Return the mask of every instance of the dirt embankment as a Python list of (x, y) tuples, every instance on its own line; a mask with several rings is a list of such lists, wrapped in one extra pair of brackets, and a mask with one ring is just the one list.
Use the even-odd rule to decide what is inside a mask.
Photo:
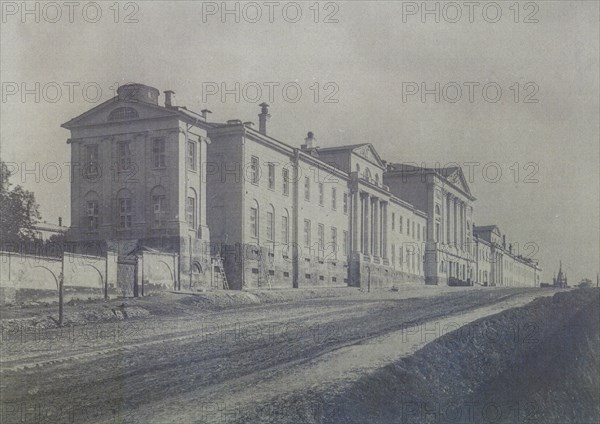
[(550, 298), (541, 298), (524, 307), (511, 309), (481, 320), (440, 337), (411, 356), (363, 377), (350, 387), (326, 392), (316, 389), (282, 399), (274, 399), (266, 408), (258, 408), (249, 416), (244, 416), (242, 422), (267, 422), (263, 418), (274, 418), (273, 410), (280, 411), (276, 422), (341, 423), (559, 423), (600, 423), (600, 292), (594, 288), (556, 294)]

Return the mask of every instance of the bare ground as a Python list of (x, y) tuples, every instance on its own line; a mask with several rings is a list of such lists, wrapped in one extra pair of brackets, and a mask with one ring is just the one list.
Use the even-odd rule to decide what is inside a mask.
[[(153, 422), (157, 423), (230, 422), (282, 422), (282, 417), (290, 418), (286, 422), (320, 422), (329, 401), (325, 394), (342, 393), (356, 381), (401, 358), (412, 354), (428, 342), (484, 316), (527, 303), (535, 297), (551, 295), (554, 291), (534, 289), (453, 289), (408, 288), (399, 292), (361, 293), (355, 290), (318, 291), (307, 298), (298, 298), (298, 293), (264, 295), (258, 294), (242, 308), (230, 308), (234, 303), (205, 297), (174, 295), (132, 302), (123, 309), (132, 311), (136, 319), (118, 317), (112, 311), (114, 305), (108, 305), (109, 315), (93, 315), (82, 326), (80, 310), (68, 311), (75, 320), (61, 331), (44, 325), (24, 331), (13, 318), (36, 320), (35, 315), (13, 312), (11, 323), (3, 333), (1, 356), (3, 418), (13, 419), (25, 413), (46, 417), (48, 422)], [(281, 400), (293, 398), (296, 393), (311, 402), (300, 402), (297, 411)], [(105, 308), (95, 304), (88, 309)]]

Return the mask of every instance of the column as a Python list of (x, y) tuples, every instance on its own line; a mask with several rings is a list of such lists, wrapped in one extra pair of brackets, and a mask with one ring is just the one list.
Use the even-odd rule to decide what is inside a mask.
[(447, 219), (446, 226), (446, 244), (450, 246), (452, 239), (452, 229), (451, 208), (451, 196), (449, 193), (446, 197), (446, 221)]
[(382, 242), (381, 255), (384, 259), (388, 257), (388, 242), (387, 237), (388, 225), (387, 202), (381, 202), (382, 210), (382, 232), (381, 230), (382, 238)]
[(369, 195), (365, 193), (362, 198), (363, 202), (364, 220), (363, 227), (363, 254), (368, 255), (370, 254), (370, 239), (371, 241), (370, 233), (371, 229), (370, 218), (370, 202)]
[(453, 221), (452, 219), (453, 225), (453, 232), (452, 234), (453, 238), (453, 242), (456, 246), (457, 242), (457, 223), (458, 225), (457, 218), (457, 200), (454, 196), (453, 200), (452, 209)]
[(380, 249), (379, 251), (380, 243), (380, 214), (379, 199), (375, 197), (371, 197), (372, 203), (371, 202), (373, 213), (373, 228), (372, 235), (373, 233), (372, 254), (375, 256), (380, 256)]
[(352, 240), (352, 251), (360, 251), (361, 247), (360, 249), (362, 239), (361, 235), (362, 221), (362, 209), (361, 205), (362, 199), (360, 198), (360, 194), (357, 189), (352, 196), (352, 211), (353, 215), (352, 220), (353, 225)]

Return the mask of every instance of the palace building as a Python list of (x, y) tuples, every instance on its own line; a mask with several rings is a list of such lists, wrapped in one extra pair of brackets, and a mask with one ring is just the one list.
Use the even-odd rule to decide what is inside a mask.
[[(166, 91), (164, 105), (158, 105), (159, 90), (138, 83), (120, 87), (116, 96), (62, 125), (69, 130), (72, 162), (81, 166), (73, 172), (71, 187), (71, 225), (67, 238), (79, 245), (94, 243), (125, 256), (144, 249), (177, 255), (175, 289), (221, 287), (223, 278), (230, 289), (285, 287), (353, 286), (366, 288), (385, 287), (403, 283), (509, 285), (539, 285), (539, 269), (535, 263), (515, 256), (481, 228), (472, 226), (474, 200), (460, 167), (439, 170), (384, 162), (371, 143), (320, 148), (312, 131), (297, 141), (276, 139), (268, 133), (269, 105), (262, 103), (257, 130), (251, 122), (232, 120), (222, 123), (207, 120), (208, 109), (198, 114), (173, 103), (173, 91)], [(483, 260), (499, 254), (512, 264), (500, 268)]]

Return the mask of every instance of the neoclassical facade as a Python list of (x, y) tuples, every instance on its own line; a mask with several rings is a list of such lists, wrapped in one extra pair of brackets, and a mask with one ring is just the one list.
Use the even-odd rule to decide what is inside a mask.
[[(73, 173), (71, 187), (71, 226), (67, 236), (84, 250), (86, 246), (101, 246), (124, 257), (135, 251), (165, 252), (178, 256), (172, 271), (175, 290), (223, 286), (214, 276), (225, 274), (230, 289), (284, 287), (354, 286), (366, 289), (408, 283), (451, 284), (537, 285), (540, 274), (536, 264), (514, 255), (481, 231), (473, 234), (473, 205), (475, 200), (459, 167), (436, 169), (384, 162), (371, 143), (321, 148), (312, 132), (303, 138), (281, 141), (268, 133), (269, 105), (260, 104), (259, 125), (238, 120), (209, 122), (206, 109), (199, 114), (173, 104), (173, 91), (164, 91), (164, 105), (158, 104), (159, 90), (137, 83), (120, 87), (116, 96), (62, 125), (69, 130)], [(499, 265), (483, 259), (500, 255), (508, 262)]]
[(209, 250), (210, 233), (206, 221), (206, 203), (205, 168), (208, 125), (203, 117), (185, 109), (171, 106), (168, 92), (165, 106), (158, 104), (159, 90), (140, 84), (129, 84), (119, 88), (116, 96), (62, 125), (70, 131), (72, 176), (71, 183), (71, 225), (67, 235), (83, 253), (98, 254), (107, 249), (118, 252), (121, 258), (142, 247), (173, 253), (179, 256), (179, 269), (169, 269), (176, 289), (190, 288), (202, 284), (210, 278), (211, 256)]
[(357, 286), (366, 288), (388, 286), (396, 283), (424, 281), (421, 240), (426, 226), (426, 214), (392, 194), (382, 181), (386, 167), (371, 144), (364, 144), (319, 150), (313, 134), (309, 133), (299, 148), (273, 138), (267, 134), (268, 111), (263, 111), (259, 117), (260, 124), (258, 132), (250, 124), (234, 120), (214, 126), (209, 132), (211, 143), (208, 148), (209, 168), (207, 186), (209, 199), (208, 220), (213, 242), (220, 244), (228, 279), (237, 283), (236, 288), (257, 287)]
[(464, 175), (459, 167), (451, 167), (435, 169), (404, 164), (389, 164), (384, 180), (395, 194), (427, 213), (427, 230), (424, 263), (427, 284), (439, 284), (462, 285), (469, 284), (474, 278), (474, 258), (471, 252), (473, 208), (474, 198), (471, 193)]

